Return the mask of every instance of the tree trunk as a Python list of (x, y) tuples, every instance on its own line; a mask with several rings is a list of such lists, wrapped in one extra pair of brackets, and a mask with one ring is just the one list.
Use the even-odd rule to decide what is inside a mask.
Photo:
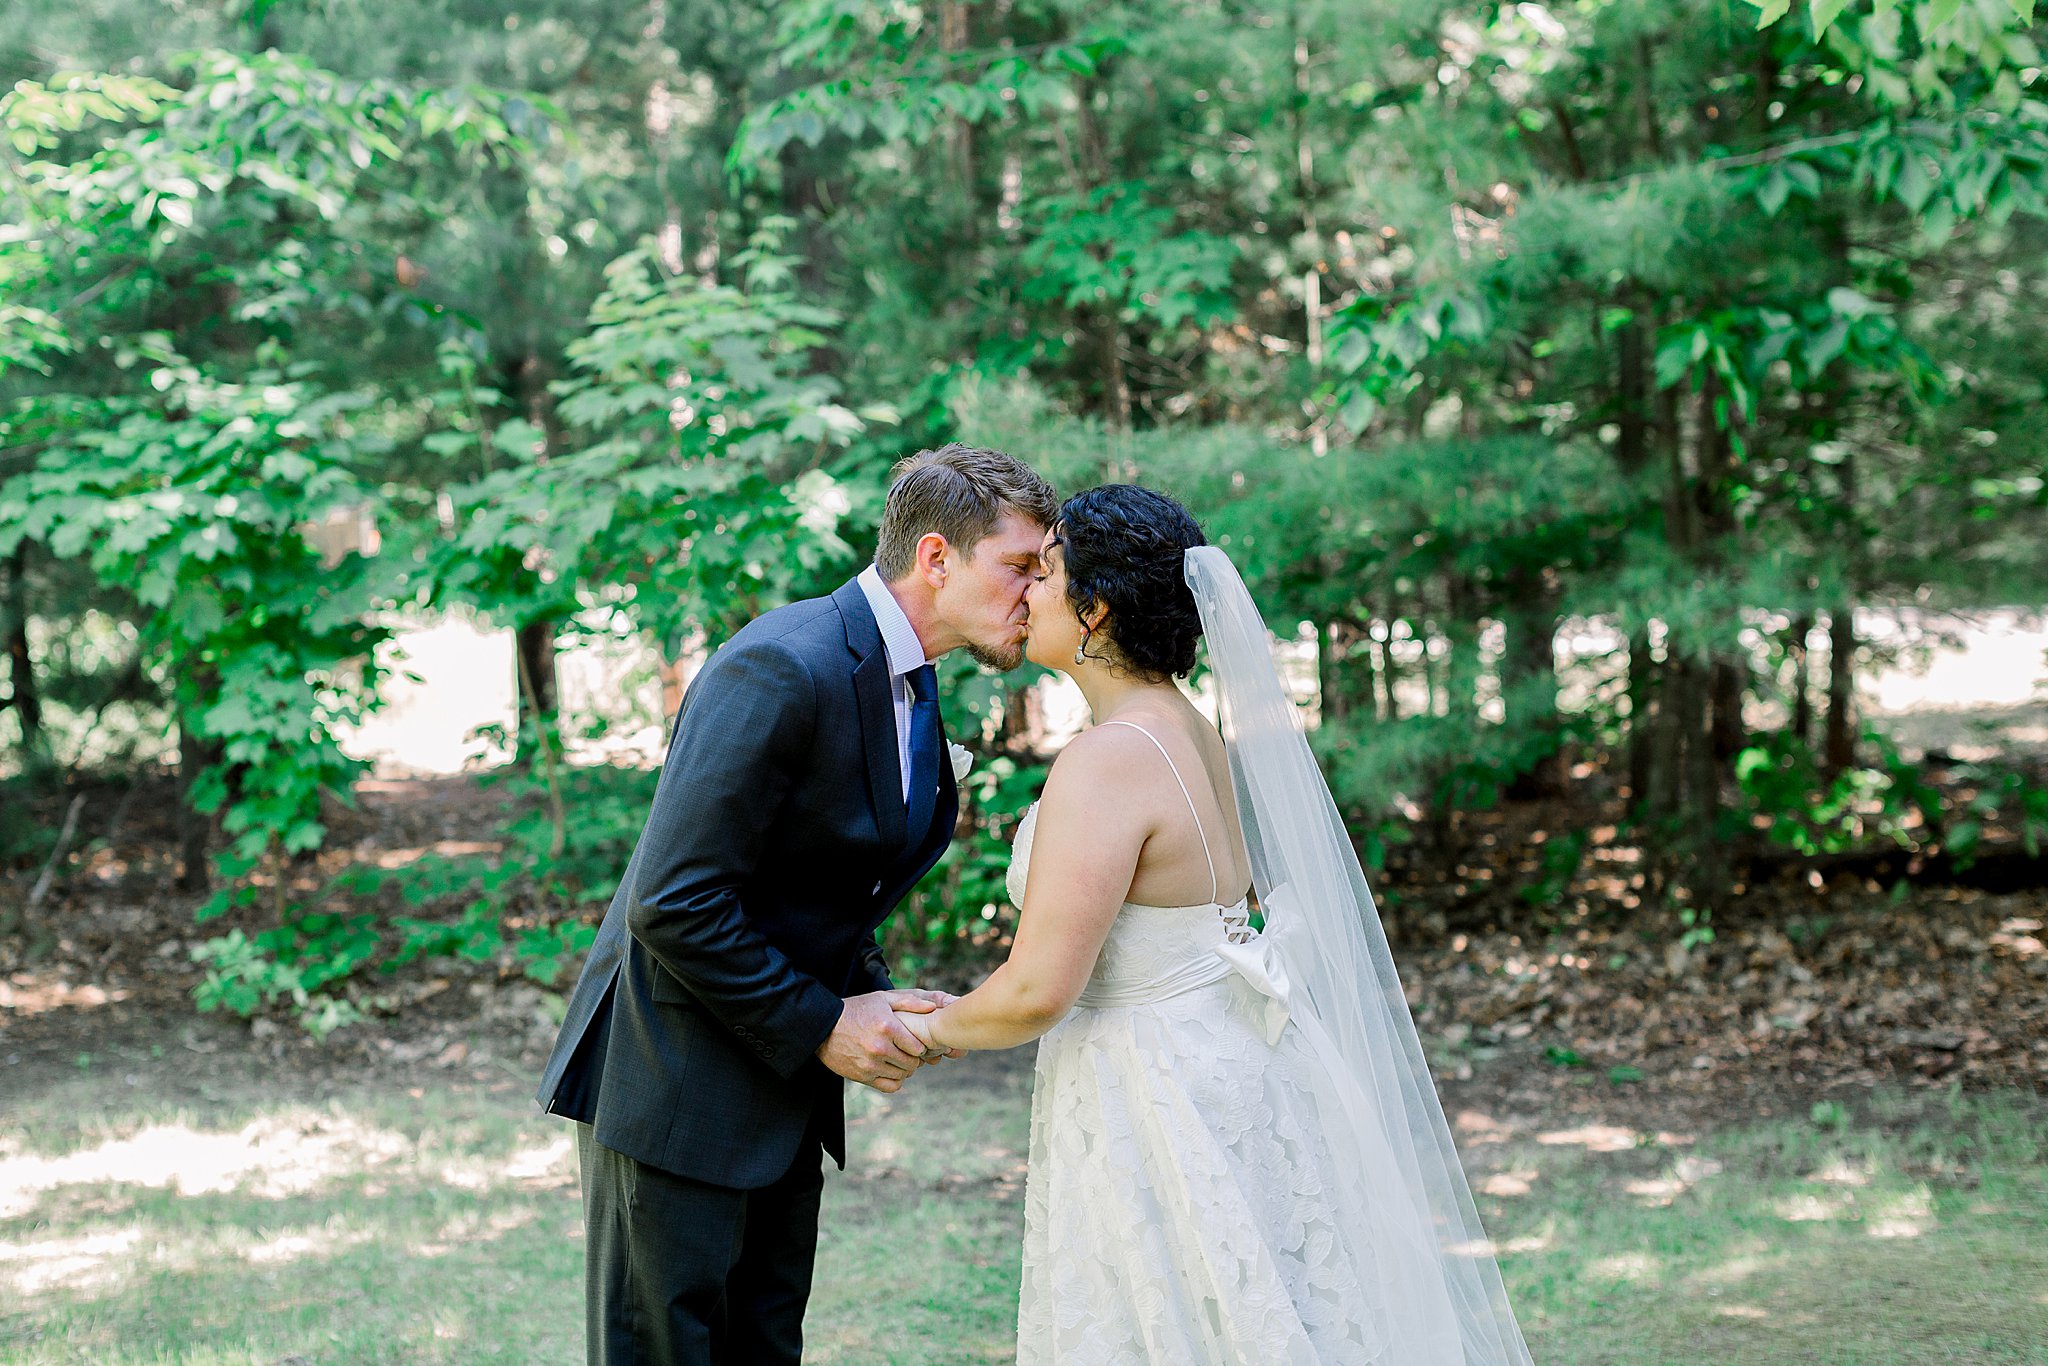
[(1343, 621), (1331, 621), (1318, 632), (1318, 653), (1319, 724), (1342, 723), (1351, 711), (1351, 692), (1343, 675), (1352, 657), (1352, 641), (1356, 633)]
[(27, 542), (22, 541), (8, 559), (4, 619), (4, 642), (0, 642), (10, 663), (10, 693), (4, 704), (14, 711), (22, 734), (24, 753), (31, 767), (39, 766), (44, 752), (43, 717), (28, 637)]
[(1373, 624), (1376, 630), (1374, 638), (1379, 654), (1378, 678), (1383, 696), (1377, 719), (1384, 721), (1396, 720), (1401, 716), (1398, 692), (1401, 665), (1395, 654), (1395, 629), (1398, 619), (1395, 613), (1395, 603), (1390, 599), (1385, 608), (1385, 615)]
[[(1849, 575), (1847, 599), (1829, 613), (1830, 667), (1823, 769), (1831, 778), (1856, 764), (1856, 735), (1853, 707), (1856, 638), (1854, 627), (1854, 593), (1858, 585), (1855, 574), (1859, 547), (1852, 541), (1845, 559)], [(1857, 526), (1857, 474), (1853, 452), (1845, 451), (1837, 468), (1841, 502), (1840, 525), (1852, 529)]]
[(1555, 640), (1558, 622), (1549, 590), (1539, 581), (1536, 592), (1503, 622), (1506, 638), (1500, 673), (1506, 724), (1517, 734), (1544, 734), (1548, 750), (1513, 780), (1507, 795), (1516, 800), (1532, 800), (1562, 796), (1566, 789), (1565, 756), (1555, 740), (1558, 728)]
[[(949, 175), (960, 197), (961, 224), (971, 240), (979, 236), (976, 202), (974, 126), (957, 114), (947, 120), (945, 136)], [(970, 47), (970, 5), (963, 0), (938, 0), (940, 50), (950, 55), (965, 52)]]
[[(1631, 310), (1631, 318), (1618, 329), (1616, 367), (1617, 429), (1615, 456), (1623, 474), (1633, 482), (1649, 464), (1653, 426), (1649, 367), (1647, 302), (1639, 289), (1631, 289), (1621, 296), (1622, 303)], [(1657, 747), (1654, 716), (1658, 675), (1647, 625), (1634, 632), (1628, 639), (1628, 784), (1631, 805), (1640, 812), (1649, 810), (1651, 774)]]
[(1808, 640), (1814, 627), (1812, 613), (1800, 613), (1789, 627), (1788, 652), (1792, 670), (1789, 732), (1801, 746), (1811, 744), (1813, 715)]
[[(520, 721), (515, 730), (515, 763), (532, 769), (541, 756), (529, 750), (527, 738), (531, 733), (534, 747), (546, 743), (541, 728), (559, 709), (555, 647), (558, 623), (546, 618), (519, 623), (515, 632), (516, 682), (515, 701)], [(538, 459), (545, 464), (562, 448), (561, 424), (548, 384), (552, 367), (535, 351), (510, 365), (511, 381), (507, 388), (525, 419), (542, 433), (544, 445)]]
[(1029, 683), (1006, 688), (1004, 693), (998, 742), (1004, 749), (1037, 751), (1044, 738), (1045, 728), (1041, 695), (1038, 689)]
[[(1324, 352), (1321, 277), (1324, 268), (1317, 213), (1313, 147), (1308, 135), (1307, 122), (1311, 101), (1309, 75), (1311, 54), (1306, 36), (1300, 30), (1300, 5), (1298, 1), (1289, 7), (1288, 16), (1292, 39), (1293, 85), (1289, 122), (1293, 140), (1300, 237), (1307, 255), (1302, 274), (1305, 358), (1312, 370), (1322, 364)], [(1326, 425), (1316, 420), (1310, 432), (1313, 452), (1320, 456), (1328, 450)]]
[[(531, 729), (534, 747), (542, 744), (540, 726), (559, 710), (557, 684), (554, 622), (542, 621), (522, 624), (515, 633), (517, 700), (520, 717), (517, 763), (530, 766), (536, 761), (537, 749), (530, 750), (525, 738)], [(532, 714), (537, 707), (540, 715)]]
[[(200, 776), (220, 758), (219, 747), (198, 735), (190, 722), (190, 708), (180, 709), (178, 720), (180, 805), (178, 815), (178, 839), (180, 867), (174, 886), (181, 892), (205, 892), (211, 884), (210, 847), (213, 823), (212, 815), (195, 810), (192, 801), (193, 790)], [(195, 680), (194, 694), (200, 697), (208, 696), (214, 690), (206, 683), (207, 675)]]
[(1824, 748), (1824, 771), (1832, 778), (1856, 764), (1855, 732), (1853, 711), (1855, 636), (1852, 606), (1844, 604), (1829, 614), (1829, 637), (1830, 653), (1828, 695)]
[(1655, 701), (1658, 676), (1647, 626), (1634, 633), (1628, 640), (1627, 694), (1629, 701), (1628, 737), (1628, 783), (1632, 807), (1644, 809), (1648, 800), (1655, 745)]
[(1651, 749), (1643, 810), (1654, 821), (1666, 821), (1681, 807), (1685, 727), (1683, 723), (1685, 704), (1682, 662), (1673, 655), (1667, 638), (1666, 658), (1656, 667), (1654, 712), (1650, 729)]
[(1747, 666), (1739, 660), (1723, 657), (1714, 662), (1711, 673), (1712, 748), (1715, 761), (1725, 764), (1747, 745), (1748, 738), (1742, 710), (1746, 689)]
[(1129, 432), (1131, 425), (1132, 400), (1123, 355), (1126, 339), (1125, 329), (1113, 314), (1104, 313), (1103, 341), (1108, 410), (1111, 427), (1117, 432)]
[[(1731, 399), (1725, 424), (1716, 418), (1716, 405), (1727, 397), (1717, 378), (1710, 378), (1702, 391), (1698, 413), (1699, 471), (1695, 489), (1699, 533), (1698, 558), (1710, 572), (1724, 570), (1731, 555), (1738, 554), (1739, 529), (1731, 499), (1735, 464), (1732, 427), (1740, 419)], [(1712, 761), (1723, 764), (1741, 750), (1747, 740), (1741, 708), (1747, 680), (1746, 657), (1740, 654), (1738, 621), (1726, 635), (1709, 640), (1710, 658), (1706, 680)]]
[(1729, 866), (1717, 835), (1722, 768), (1715, 750), (1715, 710), (1711, 702), (1717, 665), (1689, 659), (1684, 664), (1686, 678), (1685, 735), (1686, 796), (1684, 818), (1685, 836), (1683, 852), (1691, 867), (1686, 882), (1698, 906), (1710, 913), (1725, 903)]

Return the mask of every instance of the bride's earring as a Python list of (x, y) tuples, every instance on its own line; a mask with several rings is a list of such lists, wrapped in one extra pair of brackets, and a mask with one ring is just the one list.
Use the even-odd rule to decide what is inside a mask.
[(1085, 649), (1091, 631), (1084, 624), (1084, 634), (1081, 642), (1076, 649), (1073, 662), (1077, 666), (1085, 664), (1088, 658), (1085, 653)]

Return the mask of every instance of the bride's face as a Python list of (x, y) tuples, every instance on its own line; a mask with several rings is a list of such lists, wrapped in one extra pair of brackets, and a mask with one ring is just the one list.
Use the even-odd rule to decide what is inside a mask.
[(1039, 554), (1039, 572), (1026, 591), (1025, 657), (1032, 662), (1051, 669), (1070, 668), (1083, 634), (1081, 624), (1067, 597), (1064, 550), (1054, 529), (1047, 532)]

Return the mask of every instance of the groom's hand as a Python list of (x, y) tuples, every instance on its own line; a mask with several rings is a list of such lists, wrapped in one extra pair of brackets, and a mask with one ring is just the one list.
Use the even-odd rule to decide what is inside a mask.
[(883, 990), (845, 999), (838, 1024), (816, 1054), (826, 1067), (838, 1075), (888, 1093), (897, 1091), (904, 1080), (921, 1065), (922, 1042), (898, 1019), (895, 1012), (925, 1013), (943, 1004), (930, 998), (937, 993), (902, 990)]
[[(919, 1026), (916, 1016), (927, 1013), (921, 1008), (897, 1006), (909, 1017), (903, 1022), (918, 1038), (922, 1048), (921, 1059), (927, 1066), (948, 1058), (958, 1059), (965, 1056), (965, 1050), (932, 1045), (929, 1041), (929, 1030)], [(936, 989), (901, 989), (905, 994), (924, 999), (934, 1009), (952, 1004), (961, 998), (956, 995)]]

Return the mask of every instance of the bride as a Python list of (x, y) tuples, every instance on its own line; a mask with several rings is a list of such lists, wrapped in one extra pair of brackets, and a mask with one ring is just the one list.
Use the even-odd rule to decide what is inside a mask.
[[(1044, 572), (1030, 591), (1027, 657), (1076, 680), (1097, 723), (1065, 747), (1017, 834), (1008, 888), (1022, 912), (1010, 957), (976, 990), (931, 1013), (901, 1016), (929, 1051), (1006, 1048), (1040, 1038), (1033, 1100), (1017, 1362), (1022, 1366), (1229, 1365), (1522, 1366), (1530, 1361), (1470, 1198), (1373, 905), (1335, 809), (1276, 677), (1263, 624), (1235, 570), (1178, 503), (1151, 490), (1112, 484), (1068, 499), (1043, 546)], [(1178, 689), (1205, 634), (1219, 702), (1221, 737)]]

